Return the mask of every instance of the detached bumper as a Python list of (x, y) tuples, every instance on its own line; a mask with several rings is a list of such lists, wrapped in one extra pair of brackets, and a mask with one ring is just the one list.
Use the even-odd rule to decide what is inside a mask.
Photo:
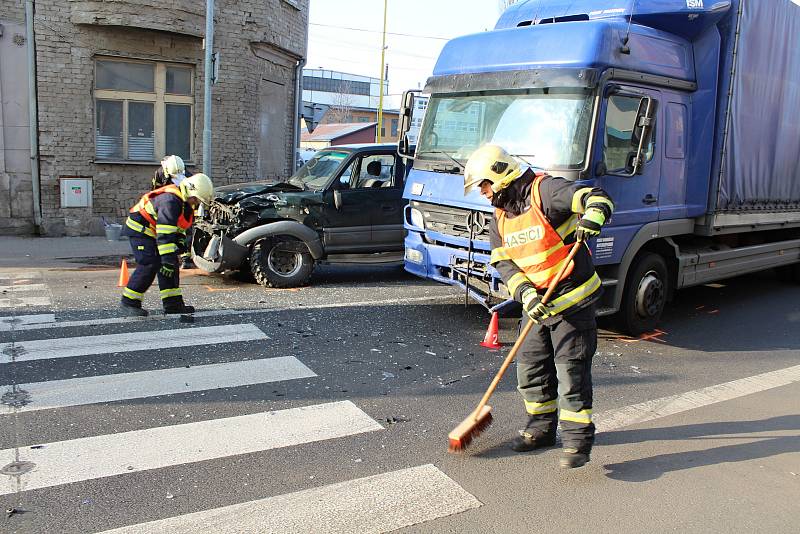
[(469, 268), (469, 275), (467, 279), (467, 251), (458, 248), (426, 243), (418, 232), (408, 231), (405, 243), (405, 270), (417, 276), (454, 286), (466, 292), (467, 280), (469, 281), (469, 296), (489, 310), (514, 314), (519, 306), (507, 293), (499, 275), (489, 264), (489, 255), (481, 251), (472, 253)]
[(226, 236), (210, 235), (200, 231), (195, 231), (192, 243), (192, 254), (194, 263), (203, 270), (212, 273), (217, 273), (229, 270), (239, 270), (250, 254), (249, 248), (239, 245)]

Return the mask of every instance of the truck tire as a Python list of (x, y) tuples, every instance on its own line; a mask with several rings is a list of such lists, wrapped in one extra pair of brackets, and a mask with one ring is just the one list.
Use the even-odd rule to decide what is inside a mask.
[(286, 236), (276, 236), (259, 240), (253, 246), (250, 257), (250, 269), (255, 279), (260, 285), (270, 288), (291, 288), (306, 285), (314, 268), (314, 260), (307, 247), (302, 241)]
[(654, 330), (660, 320), (668, 296), (668, 271), (664, 259), (659, 255), (652, 253), (645, 253), (639, 256), (631, 268), (626, 282), (618, 319), (619, 324), (623, 331), (633, 337)]

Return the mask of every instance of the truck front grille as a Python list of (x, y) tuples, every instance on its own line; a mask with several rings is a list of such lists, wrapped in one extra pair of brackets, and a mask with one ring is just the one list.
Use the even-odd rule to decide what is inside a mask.
[(426, 229), (440, 234), (467, 239), (470, 237), (470, 220), (473, 227), (473, 239), (489, 243), (489, 225), (492, 219), (492, 214), (481, 211), (414, 201), (410, 205), (419, 210), (423, 215)]

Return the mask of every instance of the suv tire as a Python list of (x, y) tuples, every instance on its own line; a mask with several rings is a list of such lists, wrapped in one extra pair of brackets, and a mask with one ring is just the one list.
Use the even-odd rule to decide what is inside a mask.
[(314, 267), (314, 260), (307, 247), (302, 241), (286, 236), (277, 236), (257, 241), (253, 246), (250, 257), (250, 269), (256, 281), (261, 285), (268, 288), (290, 288), (302, 286), (308, 282)]

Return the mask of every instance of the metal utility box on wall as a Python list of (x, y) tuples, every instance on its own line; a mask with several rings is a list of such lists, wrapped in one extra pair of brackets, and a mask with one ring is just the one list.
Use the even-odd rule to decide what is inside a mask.
[(91, 207), (92, 203), (92, 181), (88, 178), (60, 178), (61, 192), (61, 208), (84, 208)]

